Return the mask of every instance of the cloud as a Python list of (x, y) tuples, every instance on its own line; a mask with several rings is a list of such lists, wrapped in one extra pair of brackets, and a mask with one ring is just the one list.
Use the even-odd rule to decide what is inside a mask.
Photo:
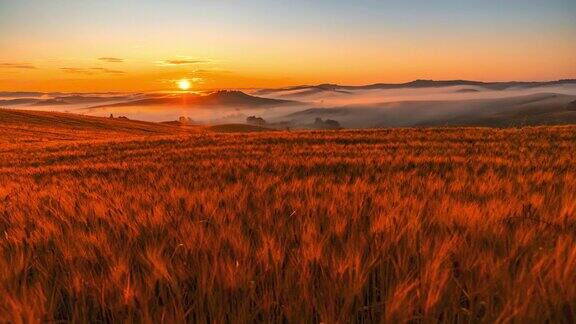
[(185, 58), (187, 59), (174, 59), (159, 61), (156, 63), (162, 66), (187, 65), (196, 64), (209, 63), (209, 61), (208, 60), (198, 59), (189, 59)]
[(107, 68), (103, 68), (97, 67), (99, 68), (91, 68), (91, 70), (98, 71), (103, 72), (101, 73), (118, 74), (122, 74), (126, 73), (124, 71), (108, 69)]
[(77, 68), (63, 67), (64, 68), (60, 68), (60, 70), (67, 73), (82, 74), (93, 74), (93, 72), (88, 69), (81, 68)]
[(0, 67), (2, 68), (21, 69), (38, 69), (34, 65), (26, 63), (0, 63)]
[(192, 72), (193, 74), (202, 75), (209, 75), (228, 74), (232, 73), (232, 71), (217, 69), (199, 69)]
[(64, 67), (59, 69), (62, 71), (68, 73), (78, 74), (91, 75), (99, 73), (114, 74), (123, 74), (126, 72), (122, 71), (103, 68), (100, 67), (86, 68)]
[(104, 62), (113, 63), (120, 63), (124, 62), (124, 60), (120, 58), (110, 57), (101, 57), (97, 59)]
[[(184, 79), (188, 80), (190, 83), (195, 84), (202, 84), (206, 81), (202, 78), (198, 77), (189, 77)], [(177, 83), (183, 79), (181, 78), (177, 78), (179, 79), (162, 79), (158, 80), (158, 82), (166, 84), (172, 84)]]

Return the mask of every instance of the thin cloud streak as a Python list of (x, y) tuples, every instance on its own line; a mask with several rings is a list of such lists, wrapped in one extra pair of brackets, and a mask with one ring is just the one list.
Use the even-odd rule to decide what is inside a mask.
[(75, 68), (65, 67), (61, 67), (60, 70), (67, 73), (81, 74), (85, 74), (89, 75), (94, 73), (90, 71), (91, 70), (80, 68)]
[(99, 68), (91, 68), (91, 70), (98, 71), (105, 73), (114, 74), (122, 74), (126, 73), (126, 72), (118, 70), (109, 69), (105, 68), (101, 68), (97, 67)]
[(208, 60), (198, 59), (170, 59), (172, 60), (168, 60), (158, 61), (157, 64), (163, 66), (170, 66), (185, 65), (200, 64), (209, 63), (209, 61)]
[(126, 73), (126, 72), (118, 70), (114, 70), (105, 68), (98, 67), (90, 68), (83, 68), (65, 67), (61, 67), (60, 70), (67, 73), (78, 74), (91, 75), (99, 73), (110, 74), (122, 74)]
[(0, 63), (0, 67), (4, 68), (19, 69), (38, 69), (34, 65), (26, 63)]
[(124, 59), (112, 57), (101, 57), (97, 59), (104, 62), (113, 63), (123, 63), (124, 61)]

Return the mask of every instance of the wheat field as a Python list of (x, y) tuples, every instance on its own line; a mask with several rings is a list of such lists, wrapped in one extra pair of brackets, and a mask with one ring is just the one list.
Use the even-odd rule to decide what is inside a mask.
[(328, 323), (537, 322), (574, 323), (576, 312), (576, 127), (538, 127), (513, 129), (449, 128), (233, 133), (220, 133), (206, 129), (45, 113), (20, 113), (1, 111), (0, 120), (0, 322), (23, 323), (48, 322), (242, 323), (253, 322)]

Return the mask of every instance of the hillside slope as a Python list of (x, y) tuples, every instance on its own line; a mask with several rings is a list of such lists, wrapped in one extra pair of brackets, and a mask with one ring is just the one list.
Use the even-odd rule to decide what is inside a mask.
[(92, 107), (89, 109), (104, 108), (121, 107), (140, 106), (144, 107), (149, 106), (170, 106), (193, 107), (214, 107), (223, 106), (246, 107), (259, 107), (268, 106), (270, 107), (296, 104), (296, 102), (287, 100), (274, 99), (258, 97), (249, 95), (240, 91), (219, 91), (206, 95), (186, 94), (156, 98), (149, 98), (132, 101), (110, 104), (100, 105)]
[(146, 122), (115, 118), (105, 118), (63, 113), (5, 109), (0, 109), (0, 142), (22, 142), (56, 140), (73, 140), (110, 138), (116, 136), (136, 136), (169, 135), (190, 131), (191, 127), (181, 127), (159, 123)]

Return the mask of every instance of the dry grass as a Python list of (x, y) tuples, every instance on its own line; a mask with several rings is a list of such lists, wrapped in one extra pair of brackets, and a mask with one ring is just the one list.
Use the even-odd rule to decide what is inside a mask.
[(80, 132), (82, 140), (70, 139), (74, 132), (45, 122), (36, 125), (14, 124), (1, 119), (0, 139), (0, 322), (88, 321), (143, 322), (381, 322), (574, 322), (576, 311), (576, 127), (505, 129), (435, 129), (221, 134), (206, 132), (143, 133), (124, 128), (104, 131), (87, 128)]

